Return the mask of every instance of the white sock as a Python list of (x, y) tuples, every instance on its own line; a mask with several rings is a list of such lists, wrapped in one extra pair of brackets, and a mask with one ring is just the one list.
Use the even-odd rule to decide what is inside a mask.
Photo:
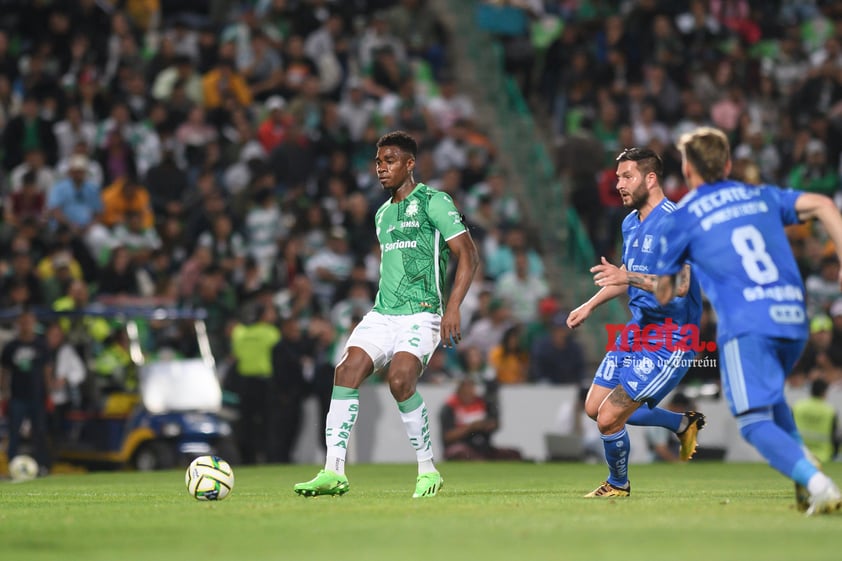
[(821, 472), (818, 472), (812, 476), (808, 482), (807, 488), (811, 496), (815, 496), (824, 493), (826, 490), (835, 486), (833, 482), (828, 476)]
[(419, 474), (437, 471), (433, 461), (434, 456), (430, 436), (428, 414), (426, 406), (420, 394), (416, 393), (406, 401), (398, 403), (401, 418), (405, 426), (408, 438), (416, 453)]
[(347, 388), (338, 388), (334, 390), (326, 420), (325, 440), (327, 451), (325, 469), (344, 475), (345, 471), (345, 463), (349, 438), (357, 417), (359, 409), (358, 391)]

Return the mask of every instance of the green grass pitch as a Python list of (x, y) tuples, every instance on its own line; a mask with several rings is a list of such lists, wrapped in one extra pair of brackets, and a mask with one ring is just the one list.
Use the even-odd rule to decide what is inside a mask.
[[(597, 500), (580, 498), (606, 477), (604, 466), (579, 464), (440, 464), (446, 486), (436, 499), (411, 500), (416, 471), (413, 465), (352, 465), (348, 470), (352, 490), (343, 497), (300, 498), (292, 493), (292, 485), (315, 474), (316, 466), (235, 467), (236, 483), (232, 496), (218, 503), (198, 502), (187, 495), (181, 471), (146, 473), (128, 472), (54, 476), (25, 483), (0, 482), (0, 561), (210, 560), (330, 560), (353, 561), (545, 560), (824, 561), (842, 558), (842, 515), (807, 518), (794, 509), (792, 484), (765, 465), (694, 462), (680, 465), (631, 465), (633, 493), (629, 499)], [(842, 464), (831, 464), (825, 471), (842, 482)]]

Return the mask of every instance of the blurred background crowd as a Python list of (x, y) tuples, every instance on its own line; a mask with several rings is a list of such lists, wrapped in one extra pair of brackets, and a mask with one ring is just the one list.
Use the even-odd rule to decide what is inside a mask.
[[(174, 306), (205, 309), (212, 349), (235, 396), (243, 378), (270, 380), (283, 399), (296, 403), (310, 392), (329, 400), (333, 368), (350, 329), (373, 304), (380, 256), (371, 217), (385, 197), (372, 169), (377, 138), (392, 129), (408, 130), (420, 143), (415, 179), (450, 193), (464, 213), (482, 254), (482, 265), (462, 308), (464, 340), (457, 351), (438, 350), (422, 381), (432, 383), (465, 377), (500, 383), (587, 384), (596, 360), (565, 326), (565, 311), (576, 305), (548, 273), (529, 210), (543, 201), (524, 199), (508, 186), (516, 170), (503, 166), (492, 133), (494, 114), (480, 114), (453, 61), (454, 38), (443, 23), (445, 3), (419, 0), (74, 0), (0, 0), (0, 309), (79, 310), (95, 304), (115, 306)], [(649, 146), (664, 155), (666, 192), (675, 201), (686, 192), (673, 142), (682, 132), (703, 123), (720, 127), (732, 137), (736, 176), (752, 183), (769, 182), (830, 195), (842, 206), (842, 6), (821, 0), (511, 0), (476, 2), (476, 23), (501, 41), (506, 71), (512, 72), (557, 156), (557, 169), (599, 255), (618, 262), (619, 226), (625, 214), (615, 190), (615, 155), (626, 146)], [(807, 223), (790, 234), (806, 282), (811, 314), (811, 341), (796, 375), (842, 381), (842, 301), (834, 284), (840, 269), (823, 233)], [(131, 354), (124, 324), (87, 318), (57, 323), (51, 353), (67, 343), (77, 352), (94, 387), (133, 387)], [(195, 351), (177, 329), (145, 330), (146, 348), (186, 354)], [(717, 382), (717, 368), (692, 369), (687, 381)], [(67, 401), (77, 380), (53, 380), (57, 400)], [(4, 324), (0, 346), (16, 337), (17, 325)], [(708, 309), (704, 332), (713, 341), (716, 321)]]

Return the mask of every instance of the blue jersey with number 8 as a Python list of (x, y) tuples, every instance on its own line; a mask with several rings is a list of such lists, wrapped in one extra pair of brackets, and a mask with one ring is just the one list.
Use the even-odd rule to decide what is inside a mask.
[(729, 180), (701, 186), (683, 198), (674, 213), (664, 217), (663, 234), (660, 240), (656, 274), (673, 274), (678, 272), (685, 261), (692, 261), (692, 269), (718, 316), (718, 339), (725, 340), (748, 333), (796, 339), (808, 336), (804, 286), (783, 226), (799, 223), (794, 203), (802, 193), (773, 186), (755, 186)]

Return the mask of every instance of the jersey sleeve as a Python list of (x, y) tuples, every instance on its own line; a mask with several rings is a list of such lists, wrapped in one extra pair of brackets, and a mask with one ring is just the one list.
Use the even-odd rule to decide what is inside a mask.
[(460, 234), (466, 230), (461, 214), (456, 208), (452, 199), (448, 194), (441, 192), (436, 192), (430, 199), (428, 205), (428, 217), (437, 230), (441, 232), (445, 240), (449, 240), (455, 236)]
[(804, 193), (801, 191), (797, 191), (793, 189), (784, 189), (771, 186), (766, 188), (766, 191), (772, 199), (777, 205), (784, 225), (791, 225), (800, 223), (795, 206), (797, 199)]
[(688, 251), (689, 240), (688, 229), (679, 227), (681, 223), (679, 219), (680, 211), (676, 211), (662, 219), (663, 220), (658, 248), (658, 258), (655, 269), (655, 274), (662, 275), (676, 274), (685, 262), (689, 260)]

